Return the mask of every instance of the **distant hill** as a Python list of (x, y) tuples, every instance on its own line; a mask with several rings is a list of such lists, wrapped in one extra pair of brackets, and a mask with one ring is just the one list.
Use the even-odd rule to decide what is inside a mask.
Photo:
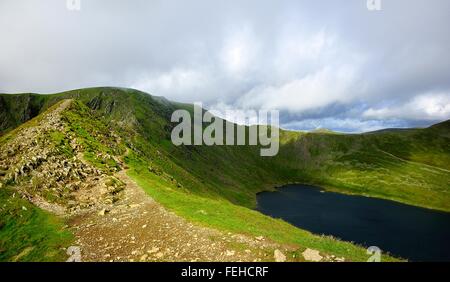
[(415, 130), (412, 128), (387, 128), (383, 129), (367, 132), (364, 134), (377, 134), (382, 133), (397, 132), (406, 131)]

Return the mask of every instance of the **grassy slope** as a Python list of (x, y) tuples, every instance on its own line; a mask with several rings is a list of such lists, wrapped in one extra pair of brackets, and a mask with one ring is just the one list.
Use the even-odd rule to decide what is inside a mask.
[(2, 188), (0, 191), (0, 261), (64, 261), (67, 257), (64, 248), (70, 245), (73, 239), (71, 233), (63, 228), (65, 223), (60, 219), (34, 206), (26, 200), (20, 198), (12, 189)]
[[(65, 230), (65, 220), (35, 206), (25, 199), (22, 199), (11, 184), (0, 189), (0, 261), (64, 261), (68, 257), (64, 249), (71, 245), (74, 239), (70, 231)], [(17, 127), (8, 129), (8, 133), (0, 136), (0, 143), (6, 142), (11, 139), (15, 138), (16, 132), (22, 128), (35, 126), (41, 119), (43, 115), (38, 115), (25, 123), (21, 124)], [(16, 96), (22, 101), (24, 100), (29, 101), (32, 99)], [(19, 110), (26, 112), (23, 108)], [(42, 108), (42, 113), (46, 110)], [(46, 100), (37, 98), (42, 101)]]
[[(275, 240), (316, 248), (325, 252), (339, 254), (354, 260), (364, 260), (366, 256), (363, 249), (328, 238), (317, 237), (293, 227), (286, 223), (266, 217), (247, 208), (255, 206), (255, 194), (261, 190), (272, 189), (275, 185), (296, 182), (312, 183), (337, 191), (386, 198), (415, 205), (450, 211), (449, 182), (449, 122), (431, 128), (396, 132), (386, 132), (358, 135), (339, 135), (320, 132), (305, 133), (282, 131), (280, 154), (273, 158), (259, 158), (259, 148), (250, 146), (217, 147), (195, 146), (174, 147), (170, 141), (171, 127), (170, 116), (174, 109), (181, 108), (191, 109), (190, 105), (175, 104), (160, 98), (155, 98), (138, 91), (110, 88), (93, 88), (46, 96), (35, 95), (44, 109), (64, 98), (74, 98), (81, 102), (76, 114), (68, 116), (70, 123), (79, 128), (76, 132), (87, 143), (93, 143), (93, 150), (107, 150), (107, 144), (100, 146), (96, 142), (100, 135), (92, 134), (92, 130), (79, 130), (92, 127), (92, 119), (101, 122), (105, 127), (118, 132), (132, 152), (127, 161), (131, 169), (130, 174), (145, 190), (159, 201), (183, 216), (200, 223), (231, 231), (271, 237)], [(88, 114), (85, 104), (95, 111)]]
[[(280, 242), (294, 245), (299, 247), (295, 253), (299, 257), (299, 252), (303, 251), (306, 247), (318, 249), (324, 253), (332, 254), (345, 257), (350, 260), (361, 261), (367, 260), (367, 255), (365, 249), (346, 242), (342, 242), (330, 237), (318, 236), (294, 227), (284, 221), (270, 218), (250, 209), (233, 204), (224, 198), (218, 197), (200, 190), (191, 190), (180, 184), (173, 175), (167, 172), (163, 167), (172, 167), (172, 171), (177, 171), (177, 166), (168, 159), (161, 153), (154, 152), (150, 142), (147, 142), (146, 155), (137, 148), (131, 150), (125, 158), (126, 163), (130, 168), (129, 175), (148, 193), (158, 201), (181, 216), (200, 224), (222, 230), (255, 236), (264, 236)], [(110, 147), (102, 145), (108, 141), (92, 137), (99, 134), (105, 135), (106, 125), (99, 122), (83, 103), (76, 102), (71, 106), (70, 111), (63, 114), (65, 120), (70, 124), (69, 129), (77, 134), (78, 139), (87, 149), (86, 153), (90, 152), (90, 148), (95, 147), (95, 151), (120, 156), (124, 151), (107, 151)], [(187, 180), (195, 178), (184, 172)], [(384, 260), (395, 260), (391, 257), (385, 256)], [(79, 128), (87, 128), (81, 132)], [(131, 134), (128, 132), (123, 135)]]
[(274, 158), (259, 158), (259, 148), (247, 146), (225, 147), (188, 146), (174, 147), (170, 141), (170, 131), (173, 125), (169, 122), (171, 113), (177, 108), (190, 108), (190, 105), (170, 103), (165, 100), (153, 98), (139, 91), (111, 88), (92, 88), (90, 89), (76, 90), (48, 96), (32, 95), (45, 108), (63, 98), (76, 98), (94, 109), (96, 114), (112, 124), (117, 123), (123, 129), (127, 142), (153, 164), (172, 176), (185, 188), (202, 196), (214, 198), (219, 196), (239, 205), (254, 207), (256, 193), (265, 189), (271, 189), (274, 185), (290, 182), (305, 182), (321, 185), (333, 190), (391, 199), (415, 205), (450, 211), (449, 179), (450, 149), (448, 122), (432, 128), (393, 132), (383, 132), (359, 135), (342, 135), (318, 133), (281, 132), (282, 144), (279, 155)]
[[(148, 171), (145, 163), (134, 156), (130, 156), (126, 158), (127, 163), (130, 167), (129, 175), (150, 195), (165, 206), (172, 210), (179, 215), (200, 224), (233, 233), (246, 234), (252, 236), (263, 236), (278, 242), (297, 246), (298, 249), (290, 255), (294, 255), (300, 259), (300, 253), (307, 248), (313, 248), (327, 254), (333, 254), (340, 257), (344, 257), (348, 260), (355, 261), (366, 261), (368, 258), (365, 248), (346, 242), (340, 241), (330, 236), (319, 236), (295, 227), (279, 219), (274, 219), (255, 211), (241, 206), (235, 205), (224, 199), (212, 199), (199, 196), (193, 193), (182, 191), (168, 179), (162, 178)], [(386, 255), (382, 257), (384, 261), (394, 261), (398, 260)]]
[[(334, 191), (358, 194), (389, 199), (418, 206), (450, 211), (450, 179), (449, 164), (450, 142), (448, 135), (448, 121), (444, 127), (412, 130), (405, 132), (398, 132), (374, 134), (352, 135), (307, 134), (302, 140), (286, 145), (279, 158), (294, 170), (301, 169), (306, 182), (320, 185)], [(303, 159), (305, 164), (298, 164), (298, 159)]]

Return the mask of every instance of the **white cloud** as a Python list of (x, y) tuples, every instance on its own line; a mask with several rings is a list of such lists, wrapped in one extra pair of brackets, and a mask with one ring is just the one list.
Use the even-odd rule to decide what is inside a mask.
[(232, 28), (225, 37), (224, 43), (220, 55), (220, 60), (224, 67), (224, 68), (230, 75), (235, 76), (241, 75), (255, 64), (255, 61), (258, 57), (259, 48), (258, 39), (254, 34), (250, 26), (248, 25)]
[[(133, 5), (120, 0), (85, 1), (80, 12), (67, 11), (64, 0), (0, 0), (0, 92), (34, 92), (49, 93), (90, 86), (111, 86), (132, 87), (177, 101), (188, 102), (202, 101), (207, 106), (225, 103), (236, 109), (279, 109), (291, 119), (324, 117), (363, 118), (375, 117), (384, 118), (400, 117), (406, 119), (427, 120), (448, 118), (448, 101), (436, 94), (432, 97), (416, 98), (417, 93), (426, 93), (435, 88), (450, 94), (450, 56), (449, 12), (450, 0), (407, 0), (389, 1), (389, 6), (381, 13), (369, 13), (362, 0), (342, 1), (255, 0), (237, 1), (192, 0), (188, 1), (161, 0), (135, 0)], [(338, 104), (339, 112), (330, 113), (325, 110)], [(398, 103), (382, 107), (392, 100)]]
[(289, 29), (281, 34), (276, 43), (274, 61), (274, 68), (276, 71), (279, 79), (288, 79), (293, 77), (302, 73), (306, 73), (315, 66), (320, 65), (324, 62), (330, 53), (336, 51), (336, 36), (326, 33), (324, 29), (317, 32), (301, 32)]
[(370, 118), (387, 119), (394, 118), (401, 119), (424, 120), (443, 120), (450, 119), (450, 93), (429, 93), (417, 96), (405, 104), (400, 104), (378, 108), (370, 108), (363, 113), (363, 117)]
[(352, 118), (320, 118), (318, 119), (308, 119), (297, 121), (293, 121), (286, 123), (282, 124), (282, 128), (286, 128), (300, 130), (304, 130), (308, 131), (320, 129), (331, 129), (340, 132), (353, 133), (357, 133), (374, 131), (386, 128), (400, 128), (406, 125), (400, 121), (396, 120), (382, 121), (384, 120), (364, 120)]
[(324, 107), (334, 103), (344, 103), (352, 101), (356, 97), (353, 88), (358, 81), (355, 66), (349, 65), (334, 67), (325, 67), (317, 72), (306, 76), (302, 78), (293, 80), (279, 86), (256, 87), (238, 100), (237, 104), (244, 108), (258, 108), (269, 109), (286, 110), (293, 113)]
[(187, 94), (191, 98), (188, 100), (195, 98), (197, 92), (197, 98), (202, 98), (202, 94), (211, 86), (211, 77), (208, 76), (206, 71), (184, 68), (176, 68), (167, 72), (149, 73), (140, 74), (139, 77), (131, 87), (137, 89), (143, 90), (158, 96), (163, 96), (183, 102)]
[(222, 102), (216, 104), (212, 106), (208, 109), (213, 115), (217, 116), (229, 121), (242, 125), (250, 125), (259, 124), (258, 119), (258, 114), (255, 110), (251, 109), (240, 109), (228, 104)]

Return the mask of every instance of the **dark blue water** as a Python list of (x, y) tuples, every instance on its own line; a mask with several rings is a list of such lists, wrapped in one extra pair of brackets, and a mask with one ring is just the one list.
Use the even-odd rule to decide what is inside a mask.
[(413, 261), (450, 261), (450, 213), (441, 212), (412, 206), (386, 200), (321, 191), (319, 188), (306, 185), (288, 185), (275, 192), (264, 192), (257, 195), (258, 210), (267, 215), (277, 218), (281, 218), (294, 225), (317, 234), (332, 235), (346, 241), (352, 241), (364, 246), (377, 246), (383, 251)]

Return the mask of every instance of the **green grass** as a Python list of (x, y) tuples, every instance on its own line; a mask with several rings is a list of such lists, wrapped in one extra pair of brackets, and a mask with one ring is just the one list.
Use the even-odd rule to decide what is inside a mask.
[[(366, 249), (347, 242), (340, 241), (330, 236), (322, 236), (314, 235), (308, 232), (295, 227), (279, 219), (275, 219), (264, 215), (258, 212), (241, 206), (235, 205), (226, 200), (205, 198), (179, 189), (170, 182), (148, 171), (144, 162), (132, 156), (127, 158), (127, 163), (130, 167), (128, 174), (151, 196), (156, 200), (179, 215), (204, 226), (210, 227), (229, 232), (254, 236), (263, 236), (271, 239), (277, 242), (288, 244), (297, 248), (296, 254), (298, 258), (300, 253), (307, 248), (313, 248), (319, 250), (323, 254), (331, 254), (344, 257), (350, 261), (367, 261), (369, 256), (366, 253)], [(383, 261), (395, 261), (398, 260), (388, 255), (383, 255)]]
[[(366, 134), (337, 134), (323, 130), (311, 133), (287, 131), (280, 131), (280, 153), (274, 158), (263, 158), (259, 156), (259, 148), (252, 146), (183, 146), (175, 147), (170, 140), (170, 133), (174, 125), (170, 121), (171, 114), (175, 109), (182, 108), (192, 111), (192, 105), (175, 103), (134, 90), (114, 88), (88, 88), (50, 95), (27, 94), (33, 102), (23, 103), (21, 96), (0, 96), (11, 103), (18, 99), (22, 107), (41, 105), (33, 111), (41, 112), (64, 99), (71, 98), (77, 101), (62, 115), (69, 126), (68, 133), (52, 133), (52, 142), (66, 147), (64, 134), (74, 134), (84, 150), (86, 159), (104, 171), (116, 164), (97, 155), (122, 156), (129, 147), (131, 153), (127, 163), (131, 167), (130, 175), (155, 199), (189, 220), (220, 229), (259, 236), (263, 235), (277, 241), (315, 248), (327, 253), (341, 255), (353, 260), (364, 261), (368, 257), (362, 248), (327, 237), (316, 236), (292, 226), (280, 220), (272, 219), (252, 210), (256, 204), (256, 193), (289, 183), (304, 183), (317, 185), (333, 191), (387, 199), (418, 206), (450, 212), (450, 121), (424, 129), (378, 132)], [(0, 137), (0, 143), (13, 138), (16, 131), (9, 128), (0, 130), (8, 133)], [(2, 124), (13, 124), (17, 119), (11, 117), (11, 112), (0, 112), (0, 116), (12, 120)], [(32, 126), (41, 116), (38, 116), (22, 126)], [(120, 136), (120, 142), (115, 142), (116, 136)]]
[[(450, 172), (447, 168), (447, 161), (450, 151), (450, 140), (444, 135), (447, 130), (439, 131), (432, 129), (412, 130), (408, 132), (384, 133), (365, 135), (326, 135), (308, 134), (289, 144), (285, 145), (278, 159), (298, 173), (296, 182), (301, 182), (319, 185), (333, 191), (383, 198), (418, 206), (446, 211), (450, 211)], [(426, 139), (427, 136), (432, 136), (432, 142)], [(304, 164), (299, 164), (298, 159), (302, 159)], [(419, 155), (422, 160), (426, 157), (427, 162), (419, 160)]]
[[(170, 132), (174, 125), (170, 121), (170, 114), (178, 107), (192, 112), (192, 105), (175, 103), (134, 90), (104, 87), (74, 90), (52, 95), (29, 94), (31, 100), (35, 99), (45, 109), (67, 97), (77, 101), (74, 108), (64, 114), (72, 132), (78, 136), (85, 148), (85, 157), (92, 163), (102, 168), (114, 165), (96, 157), (99, 151), (115, 156), (123, 153), (125, 147), (117, 148), (108, 139), (109, 131), (118, 133), (126, 145), (131, 148), (150, 164), (164, 172), (164, 176), (174, 178), (184, 189), (203, 197), (225, 199), (235, 204), (252, 208), (256, 203), (255, 193), (288, 183), (306, 183), (318, 185), (334, 191), (384, 198), (414, 205), (446, 211), (450, 211), (450, 121), (429, 128), (350, 135), (321, 131), (312, 133), (281, 131), (280, 153), (274, 158), (260, 158), (258, 147), (244, 146), (225, 147), (185, 146), (175, 147), (170, 140)], [(2, 99), (20, 99), (17, 95), (7, 97)]]
[[(256, 207), (256, 192), (273, 189), (273, 186), (289, 183), (306, 183), (319, 185), (334, 191), (384, 198), (418, 206), (446, 211), (450, 211), (450, 121), (425, 129), (416, 129), (397, 131), (388, 131), (354, 135), (338, 134), (322, 130), (312, 133), (281, 131), (280, 153), (274, 158), (260, 158), (258, 147), (244, 146), (225, 147), (185, 146), (175, 147), (170, 140), (170, 132), (174, 125), (170, 121), (170, 115), (176, 109), (180, 108), (192, 111), (192, 105), (175, 103), (135, 90), (103, 87), (74, 90), (51, 95), (26, 94), (27, 99), (22, 95), (0, 95), (3, 100), (10, 100), (8, 104), (27, 105), (24, 101), (29, 100), (28, 105), (35, 112), (40, 112), (65, 98), (77, 100), (76, 107), (64, 115), (73, 133), (79, 136), (85, 146), (86, 159), (99, 167), (112, 166), (96, 156), (99, 151), (114, 155), (120, 155), (124, 148), (110, 148), (116, 146), (108, 140), (108, 132), (117, 132), (123, 139), (124, 143), (138, 153), (144, 159), (164, 172), (167, 177), (172, 177), (184, 188), (200, 196), (214, 198), (220, 197), (233, 203), (247, 207)], [(7, 116), (9, 111), (0, 115)]]
[[(114, 167), (118, 169), (119, 167), (117, 163), (111, 158), (105, 158), (106, 155), (114, 156), (117, 155), (122, 155), (125, 151), (125, 146), (122, 144), (118, 144), (111, 135), (113, 125), (109, 124), (97, 116), (93, 115), (89, 108), (80, 101), (74, 101), (70, 106), (69, 110), (62, 113), (62, 120), (65, 121), (68, 126), (68, 133), (72, 134), (76, 137), (77, 143), (81, 145), (84, 151), (84, 159), (93, 165), (107, 172)], [(61, 135), (62, 143), (67, 142), (66, 133)]]
[(0, 191), (0, 261), (64, 261), (67, 257), (64, 248), (70, 245), (73, 240), (71, 233), (63, 228), (64, 224), (63, 220), (42, 210), (25, 200), (20, 198), (19, 194), (8, 188), (2, 188)]

